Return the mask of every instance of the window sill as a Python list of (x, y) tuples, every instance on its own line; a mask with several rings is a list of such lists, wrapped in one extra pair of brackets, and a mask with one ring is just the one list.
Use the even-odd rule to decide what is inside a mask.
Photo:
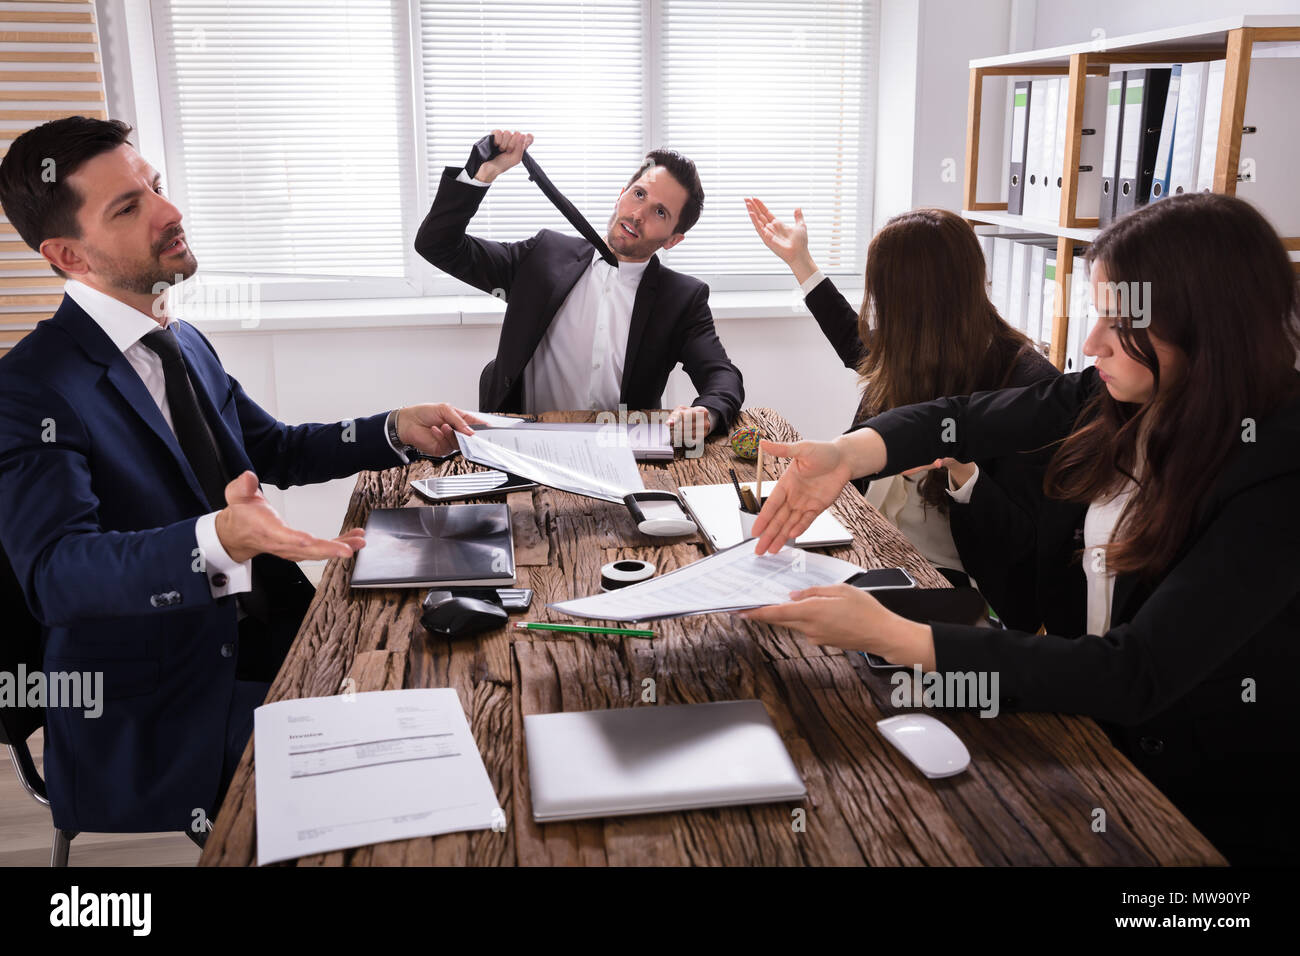
[[(262, 302), (255, 313), (248, 316), (228, 315), (196, 309), (185, 311), (179, 316), (205, 333), (250, 332), (266, 333), (308, 331), (364, 329), (429, 328), (448, 326), (501, 326), (505, 303), (485, 295), (309, 300)], [(808, 315), (797, 286), (787, 290), (717, 292), (710, 296), (710, 305), (715, 321)], [(861, 300), (861, 289), (851, 287), (843, 290), (850, 302)]]

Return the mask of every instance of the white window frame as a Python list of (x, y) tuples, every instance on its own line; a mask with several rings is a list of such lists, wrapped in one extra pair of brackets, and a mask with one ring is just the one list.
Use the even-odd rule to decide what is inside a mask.
[[(400, 49), (405, 53), (399, 65), (400, 106), (415, 148), (401, 184), (404, 234), (410, 238), (404, 250), (406, 277), (305, 277), (205, 271), (213, 281), (234, 278), (257, 280), (262, 300), (286, 302), (361, 299), (441, 300), (480, 293), (429, 264), (414, 251), (414, 237), (431, 204), (425, 124), (417, 106), (423, 95), (423, 65), (419, 50), (420, 0), (393, 0), (406, 6), (406, 17), (398, 17)], [(126, 87), (115, 100), (136, 114), (121, 116), (136, 127), (136, 139), (142, 154), (158, 169), (182, 213), (187, 208), (185, 183), (167, 172), (181, 168), (181, 143), (162, 107), (166, 80), (159, 71), (157, 50), (166, 37), (168, 26), (165, 0), (96, 0), (102, 25), (121, 25), (101, 38), (106, 80)], [(868, 0), (864, 28), (871, 39), (863, 95), (865, 115), (861, 124), (857, 247), (854, 268), (827, 272), (845, 288), (860, 288), (864, 281), (865, 252), (870, 238), (874, 184), (880, 12), (880, 0)], [(643, 0), (643, 32), (645, 37), (643, 151), (660, 145), (661, 0)], [(698, 275), (716, 293), (788, 290), (794, 279), (787, 273)]]

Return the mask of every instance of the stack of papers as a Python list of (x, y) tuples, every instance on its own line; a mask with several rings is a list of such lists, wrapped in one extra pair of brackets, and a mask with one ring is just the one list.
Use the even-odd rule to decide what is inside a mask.
[(787, 602), (792, 591), (845, 582), (863, 571), (856, 565), (822, 554), (786, 547), (774, 554), (759, 556), (754, 553), (755, 542), (751, 540), (646, 582), (584, 598), (550, 604), (551, 608), (574, 617), (621, 622), (641, 622), (692, 615), (726, 612)]

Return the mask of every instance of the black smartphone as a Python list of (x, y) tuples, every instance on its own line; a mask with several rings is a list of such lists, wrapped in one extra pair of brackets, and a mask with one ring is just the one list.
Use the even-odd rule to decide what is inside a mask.
[[(888, 609), (908, 619), (924, 623), (935, 621), (989, 627), (988, 606), (982, 594), (973, 588), (933, 588), (893, 589), (873, 592), (873, 596)], [(870, 666), (879, 669), (898, 669), (903, 666), (891, 664), (877, 655), (863, 652)]]
[(900, 567), (880, 568), (867, 570), (849, 579), (847, 583), (857, 587), (869, 590), (877, 590), (911, 588), (916, 588), (916, 582), (906, 570)]

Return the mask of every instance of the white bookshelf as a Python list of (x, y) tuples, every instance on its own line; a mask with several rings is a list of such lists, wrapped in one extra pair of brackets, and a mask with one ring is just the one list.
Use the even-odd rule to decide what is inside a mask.
[[(1253, 49), (1259, 44), (1300, 44), (1300, 15), (1243, 15), (1116, 37), (1098, 36), (1080, 43), (969, 60), (970, 75), (962, 217), (973, 224), (985, 224), (1055, 236), (1058, 241), (1058, 262), (1050, 358), (1061, 369), (1064, 365), (1068, 328), (1067, 290), (1072, 268), (1074, 242), (1092, 242), (1100, 232), (1098, 218), (1077, 216), (1078, 176), (1086, 78), (1091, 75), (1108, 75), (1113, 67), (1225, 59), (1226, 63), (1213, 191), (1231, 195), (1236, 192), (1244, 111)], [(987, 77), (1031, 77), (1036, 76), (1068, 76), (1067, 124), (1061, 202), (1057, 221), (1009, 214), (1006, 202), (980, 202), (977, 198), (983, 80)], [(1283, 238), (1288, 250), (1300, 250), (1300, 238)], [(996, 175), (1005, 176), (1005, 169), (997, 168)]]

